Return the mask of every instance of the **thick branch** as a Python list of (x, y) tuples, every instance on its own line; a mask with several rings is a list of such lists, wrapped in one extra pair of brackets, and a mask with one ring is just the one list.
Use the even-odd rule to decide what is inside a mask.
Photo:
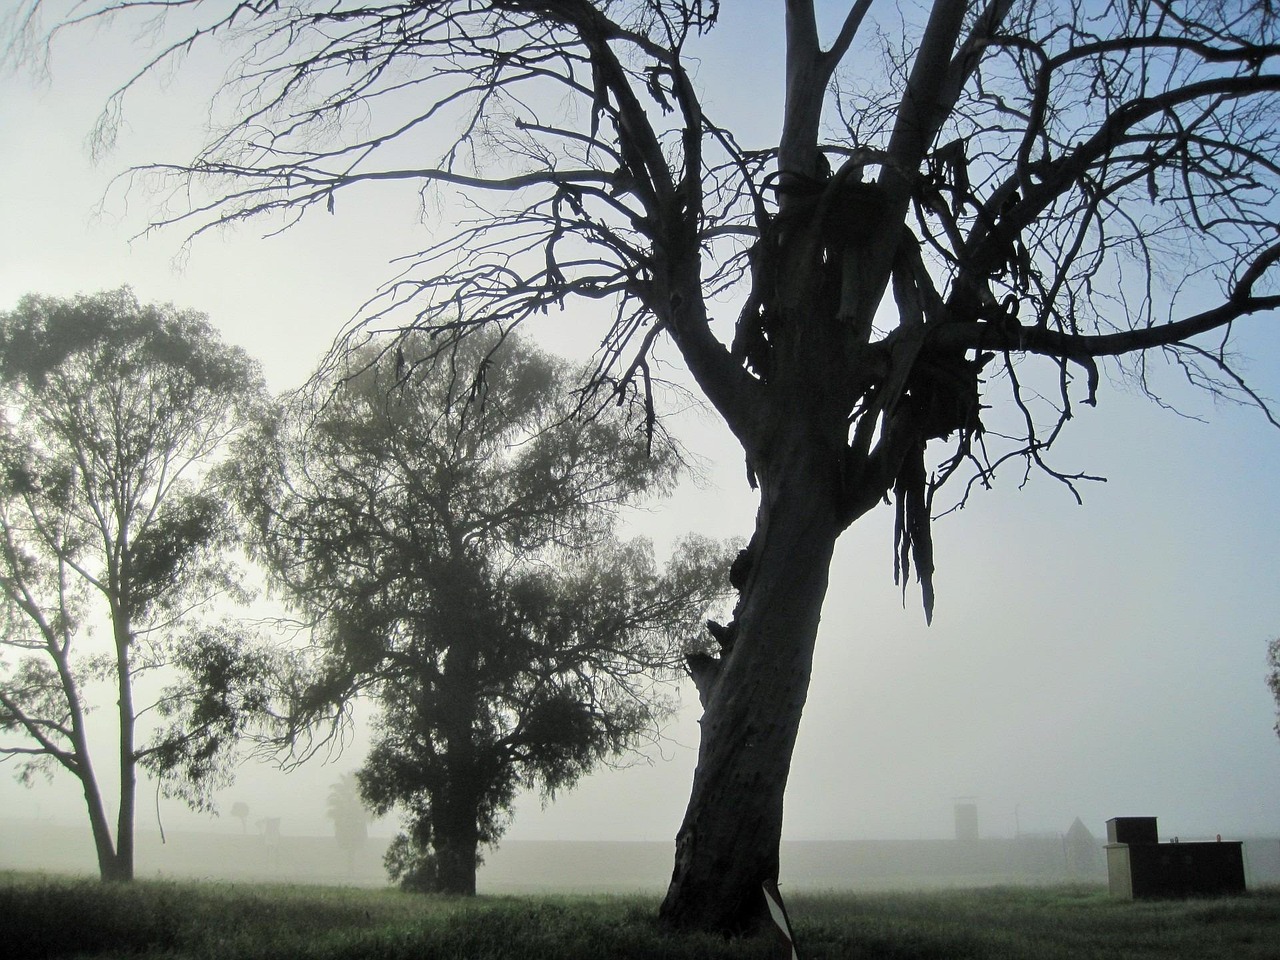
[[(1135, 329), (1095, 335), (1072, 334), (1042, 327), (1018, 326), (1012, 334), (1006, 325), (975, 322), (958, 322), (935, 328), (930, 335), (929, 346), (945, 351), (990, 350), (1030, 353), (1070, 360), (1105, 357), (1117, 357), (1163, 347), (1176, 346), (1204, 334), (1227, 327), (1234, 321), (1255, 313), (1280, 309), (1280, 295), (1232, 299), (1214, 308), (1177, 321)], [(1274, 261), (1277, 252), (1274, 248), (1268, 255)]]

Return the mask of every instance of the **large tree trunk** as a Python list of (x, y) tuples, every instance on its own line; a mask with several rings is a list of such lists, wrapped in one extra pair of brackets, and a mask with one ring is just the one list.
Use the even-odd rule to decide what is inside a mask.
[(778, 878), (784, 790), (810, 679), (812, 657), (834, 545), (841, 528), (834, 505), (838, 475), (829, 460), (800, 452), (761, 476), (761, 508), (750, 552), (751, 566), (739, 602), (731, 647), (723, 655), (717, 677), (699, 684), (705, 702), (698, 764), (686, 816), (677, 838), (675, 869), (660, 916), (675, 927), (742, 933), (753, 932), (765, 914), (761, 883)]
[[(440, 695), (446, 703), (446, 721), (441, 725), (445, 747), (443, 784), (431, 795), (432, 845), (436, 860), (436, 886), (439, 893), (462, 896), (475, 896), (479, 838), (478, 821), (480, 798), (476, 774), (475, 724), (480, 697), (479, 660), (475, 639), (485, 627), (478, 621), (482, 603), (474, 591), (463, 560), (458, 561), (459, 577), (445, 602), (446, 620), (444, 629), (452, 631)], [(454, 557), (467, 558), (466, 548), (461, 544), (454, 544)]]
[(476, 877), (478, 862), (479, 833), (477, 824), (478, 806), (468, 784), (450, 791), (451, 796), (442, 797), (440, 802), (433, 811), (433, 848), (436, 859), (438, 892), (457, 896), (474, 896), (476, 892)]

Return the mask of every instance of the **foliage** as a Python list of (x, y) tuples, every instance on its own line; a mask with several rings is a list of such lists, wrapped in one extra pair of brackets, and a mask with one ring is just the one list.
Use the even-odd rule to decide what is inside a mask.
[[(230, 761), (237, 755), (240, 742), (269, 719), (279, 687), (278, 677), (283, 668), (281, 658), (258, 637), (247, 637), (240, 624), (198, 625), (182, 636), (167, 667), (178, 675), (178, 681), (167, 686), (155, 706), (162, 723), (140, 755), (143, 765), (164, 781), (165, 794), (182, 798), (193, 809), (212, 810), (211, 791), (233, 782)], [(247, 806), (243, 810), (242, 821), (248, 817)]]
[[(286, 597), (318, 631), (320, 653), (293, 709), (296, 728), (341, 715), (349, 696), (368, 691), (382, 707), (374, 746), (359, 776), (362, 794), (377, 813), (404, 808), (408, 830), (389, 854), (388, 869), (408, 886), (440, 885), (460, 893), (453, 871), (474, 877), (476, 848), (497, 841), (518, 788), (537, 786), (548, 796), (573, 785), (587, 770), (651, 737), (668, 704), (651, 686), (654, 674), (673, 675), (725, 582), (729, 551), (704, 539), (686, 538), (667, 570), (658, 570), (648, 541), (618, 542), (613, 536), (617, 507), (669, 484), (675, 471), (674, 451), (634, 432), (621, 411), (578, 417), (571, 394), (572, 369), (511, 337), (472, 338), (445, 351), (433, 338), (403, 336), (391, 351), (376, 343), (352, 359), (352, 373), (317, 386), (318, 404), (275, 413), (242, 443), (234, 460), (235, 485), (256, 532), (256, 545)], [(466, 866), (452, 866), (443, 849), (457, 849)]]
[(431, 893), (439, 891), (440, 885), (437, 859), (432, 849), (431, 824), (429, 816), (419, 815), (410, 819), (405, 830), (394, 837), (384, 853), (383, 863), (390, 879), (404, 891), (418, 893)]
[[(222, 885), (143, 881), (129, 887), (91, 885), (77, 880), (0, 875), (0, 907), (7, 919), (7, 944), (16, 955), (33, 958), (63, 956), (160, 958), (219, 957), (228, 960), (317, 960), (352, 956), (398, 958), (461, 956), (508, 960), (596, 957), (747, 960), (772, 956), (772, 943), (665, 932), (652, 922), (653, 903), (648, 897), (487, 897), (480, 901), (410, 898), (396, 892), (314, 887)], [(1101, 888), (1036, 887), (934, 892), (793, 894), (787, 897), (802, 957), (811, 960), (872, 956), (903, 960), (1000, 957), (1009, 960), (1118, 960), (1152, 953), (1171, 960), (1265, 960), (1273, 950), (1272, 930), (1280, 918), (1280, 897), (1274, 890), (1231, 899), (1134, 903), (1109, 898)]]
[[(20, 776), (59, 765), (81, 780), (104, 875), (128, 876), (132, 869), (132, 821), (136, 767), (143, 763), (194, 806), (203, 803), (258, 696), (248, 689), (265, 677), (266, 664), (246, 662), (235, 675), (226, 671), (225, 654), (244, 645), (224, 627), (181, 635), (192, 614), (220, 595), (239, 595), (231, 552), (237, 545), (229, 507), (201, 473), (227, 437), (242, 425), (263, 390), (256, 366), (240, 351), (223, 345), (204, 316), (169, 306), (144, 305), (126, 289), (65, 300), (29, 295), (0, 317), (0, 586), (5, 614), (0, 645), (18, 658), (0, 677), (0, 728), (20, 738), (0, 746), (0, 755), (21, 759)], [(114, 686), (121, 788), (114, 849), (89, 753), (87, 685), (105, 680)], [(165, 724), (146, 747), (136, 744), (136, 719), (150, 707), (133, 703), (139, 677), (175, 666), (189, 682), (167, 689), (154, 705)], [(100, 620), (108, 626), (110, 641), (95, 650), (87, 636)], [(196, 690), (195, 683), (228, 682), (218, 690)]]

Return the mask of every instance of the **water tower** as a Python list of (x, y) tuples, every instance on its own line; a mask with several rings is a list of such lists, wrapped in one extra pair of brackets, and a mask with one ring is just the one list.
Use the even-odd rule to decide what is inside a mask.
[(957, 797), (955, 801), (954, 813), (955, 819), (955, 840), (960, 841), (977, 841), (979, 838), (977, 805), (974, 797)]

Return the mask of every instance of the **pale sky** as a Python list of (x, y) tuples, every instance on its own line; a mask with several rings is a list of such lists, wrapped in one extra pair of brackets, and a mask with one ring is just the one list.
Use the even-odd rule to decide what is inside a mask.
[[(1255, 412), (1179, 396), (1206, 423), (1180, 419), (1111, 382), (1094, 410), (1082, 406), (1057, 451), (1057, 466), (1106, 475), (1109, 483), (1086, 486), (1084, 507), (1048, 477), (1036, 476), (1021, 490), (1017, 471), (935, 526), (937, 607), (933, 627), (926, 627), (913, 583), (905, 606), (892, 581), (892, 511), (886, 506), (858, 523), (839, 544), (816, 654), (814, 677), (788, 791), (785, 836), (792, 839), (949, 837), (955, 797), (975, 797), (984, 836), (1065, 830), (1078, 815), (1097, 836), (1110, 816), (1158, 815), (1162, 835), (1280, 836), (1280, 744), (1272, 729), (1276, 710), (1264, 682), (1266, 641), (1280, 632), (1280, 498), (1280, 434)], [(143, 193), (109, 197), (104, 213), (94, 214), (112, 176), (130, 163), (183, 158), (196, 143), (213, 72), (198, 58), (163, 87), (149, 82), (129, 104), (119, 146), (95, 166), (85, 141), (104, 99), (142, 52), (128, 33), (83, 31), (56, 49), (48, 84), (12, 74), (0, 78), (0, 310), (28, 291), (62, 296), (131, 284), (144, 301), (169, 301), (208, 313), (226, 339), (257, 356), (276, 390), (299, 385), (337, 330), (391, 273), (389, 258), (423, 247), (428, 236), (411, 191), (369, 190), (273, 239), (251, 225), (198, 242), (179, 267), (180, 233), (129, 242), (156, 198)], [(509, 839), (672, 839), (683, 813), (697, 745), (696, 700), (690, 684), (683, 692), (690, 703), (649, 763), (594, 776), (544, 810), (535, 797), (521, 798)], [(759, 143), (777, 136), (780, 78), (774, 4), (725, 4), (726, 25), (700, 76), (720, 122), (752, 125)], [(711, 461), (708, 477), (632, 520), (629, 528), (664, 545), (685, 529), (721, 537), (750, 535), (755, 510), (737, 447), (710, 414), (679, 418), (676, 433)], [(304, 832), (323, 831), (323, 791), (362, 758), (354, 748), (331, 765), (283, 777), (252, 767), (221, 797), (224, 811), (238, 798)], [(0, 774), (0, 816), (83, 816), (71, 777), (26, 790)], [(1238, 344), (1260, 393), (1280, 397), (1280, 317), (1261, 317), (1241, 326)], [(553, 318), (541, 335), (547, 348), (565, 353), (594, 331), (590, 315)], [(165, 825), (203, 823), (169, 802)], [(746, 63), (752, 71), (733, 77), (717, 63)], [(302, 809), (298, 796), (316, 796), (315, 809)]]

